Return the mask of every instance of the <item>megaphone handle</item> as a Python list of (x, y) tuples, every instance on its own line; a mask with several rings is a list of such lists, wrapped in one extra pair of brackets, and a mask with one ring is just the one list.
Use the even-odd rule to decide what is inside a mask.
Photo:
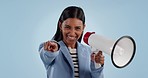
[[(99, 50), (91, 46), (92, 53), (94, 53), (96, 55), (99, 51)], [(94, 60), (95, 68), (100, 68), (101, 66), (101, 64), (100, 63), (96, 63)], [(94, 57), (95, 59), (95, 56)]]
[(101, 66), (101, 64), (100, 63), (96, 63), (95, 61), (95, 68), (100, 68)]

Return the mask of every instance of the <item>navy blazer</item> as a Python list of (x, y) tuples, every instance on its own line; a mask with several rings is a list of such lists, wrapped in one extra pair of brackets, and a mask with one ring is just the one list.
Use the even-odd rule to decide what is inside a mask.
[[(63, 41), (59, 41), (58, 43), (60, 46), (59, 50), (56, 52), (51, 52), (44, 50), (43, 45), (42, 43), (39, 48), (40, 56), (42, 60), (47, 71), (47, 78), (74, 78), (74, 67), (73, 62), (68, 49), (64, 42)], [(97, 68), (95, 68), (94, 62), (91, 61), (91, 51), (90, 47), (80, 44), (82, 43), (77, 42), (77, 51), (78, 55), (79, 69), (79, 78), (104, 78), (103, 75), (103, 67)]]

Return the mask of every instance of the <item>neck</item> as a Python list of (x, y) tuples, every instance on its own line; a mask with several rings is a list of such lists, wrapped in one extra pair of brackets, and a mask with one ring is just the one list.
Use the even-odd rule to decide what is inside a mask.
[(71, 47), (71, 49), (75, 49), (76, 47), (76, 43), (74, 44), (67, 44), (66, 43), (67, 47)]
[(75, 49), (77, 47), (77, 43), (66, 43), (64, 40), (63, 42), (67, 45), (65, 46), (72, 48), (70, 49)]

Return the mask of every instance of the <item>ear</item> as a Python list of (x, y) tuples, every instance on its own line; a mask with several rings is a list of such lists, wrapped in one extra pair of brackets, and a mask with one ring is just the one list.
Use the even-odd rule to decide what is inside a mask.
[(59, 20), (58, 25), (61, 31), (62, 29), (62, 24)]
[(84, 31), (86, 25), (84, 23), (83, 28)]

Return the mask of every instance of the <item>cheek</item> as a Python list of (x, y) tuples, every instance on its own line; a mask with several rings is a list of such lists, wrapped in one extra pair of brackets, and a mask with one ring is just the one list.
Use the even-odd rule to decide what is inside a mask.
[(68, 30), (62, 30), (62, 33), (65, 34), (69, 32)]
[(68, 31), (63, 30), (65, 31), (61, 31), (64, 39), (65, 36), (66, 38), (66, 33), (67, 35)]
[(77, 32), (77, 35), (80, 37), (83, 33), (83, 31), (79, 31), (81, 32)]

